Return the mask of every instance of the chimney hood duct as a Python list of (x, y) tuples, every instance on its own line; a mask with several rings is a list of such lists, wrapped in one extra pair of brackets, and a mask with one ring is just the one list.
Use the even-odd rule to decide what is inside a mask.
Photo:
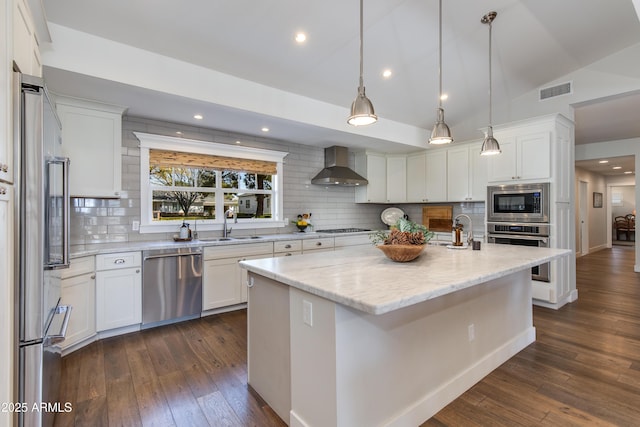
[(348, 148), (339, 146), (332, 146), (325, 149), (325, 167), (311, 180), (311, 184), (324, 185), (355, 186), (368, 184), (368, 181), (348, 167)]

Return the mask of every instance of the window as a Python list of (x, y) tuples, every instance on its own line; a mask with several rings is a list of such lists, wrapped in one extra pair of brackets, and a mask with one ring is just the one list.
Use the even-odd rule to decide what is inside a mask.
[(198, 229), (220, 229), (223, 222), (223, 215), (236, 216), (239, 228), (250, 228), (271, 227), (284, 224), (281, 217), (282, 160), (287, 153), (146, 134), (135, 132), (140, 141), (141, 183), (141, 232), (161, 232), (172, 231), (184, 221), (190, 222), (198, 221)]

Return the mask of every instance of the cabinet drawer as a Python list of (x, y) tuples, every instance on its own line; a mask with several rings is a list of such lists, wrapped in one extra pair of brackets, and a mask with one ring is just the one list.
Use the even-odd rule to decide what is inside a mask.
[(274, 253), (287, 252), (302, 251), (302, 240), (289, 240), (287, 241), (280, 241), (274, 242)]
[(215, 259), (232, 258), (256, 255), (271, 255), (273, 252), (273, 242), (256, 243), (232, 245), (227, 245), (211, 247), (204, 247), (204, 260)]
[(330, 249), (334, 248), (334, 238), (322, 238), (318, 239), (310, 239), (302, 241), (302, 246), (303, 252), (313, 250), (326, 249)]
[(373, 244), (369, 237), (369, 234), (358, 234), (360, 235), (340, 236), (335, 237), (335, 248), (339, 248), (353, 246), (371, 245)]
[(96, 256), (96, 270), (98, 271), (118, 269), (141, 266), (141, 252), (124, 252), (122, 253), (118, 253), (99, 255)]
[(76, 258), (71, 260), (69, 268), (60, 270), (61, 272), (61, 278), (64, 279), (74, 277), (85, 274), (94, 273), (95, 267), (95, 256), (86, 256), (88, 257)]

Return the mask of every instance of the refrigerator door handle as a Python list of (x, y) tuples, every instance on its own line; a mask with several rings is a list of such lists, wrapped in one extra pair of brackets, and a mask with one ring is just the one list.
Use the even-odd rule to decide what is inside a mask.
[(64, 314), (64, 316), (60, 330), (58, 334), (54, 334), (48, 335), (44, 338), (44, 345), (47, 346), (54, 345), (63, 342), (65, 339), (68, 325), (72, 309), (72, 306), (68, 305), (59, 305), (55, 311), (55, 315), (59, 315)]
[[(51, 165), (60, 165), (62, 168), (62, 193), (61, 232), (62, 236), (61, 260), (52, 260), (49, 247), (45, 248), (45, 263), (45, 268), (55, 269), (62, 268), (67, 268), (70, 266), (69, 251), (69, 235), (70, 213), (69, 180), (69, 158), (55, 157), (47, 160), (47, 167), (48, 171), (46, 175), (47, 182), (45, 185), (47, 194), (50, 194), (52, 185), (49, 181), (51, 177), (50, 173)], [(49, 210), (46, 214), (47, 217), (45, 221), (49, 226), (51, 211)], [(45, 245), (48, 246), (52, 243), (47, 239), (45, 239)], [(45, 207), (49, 208), (48, 203)]]

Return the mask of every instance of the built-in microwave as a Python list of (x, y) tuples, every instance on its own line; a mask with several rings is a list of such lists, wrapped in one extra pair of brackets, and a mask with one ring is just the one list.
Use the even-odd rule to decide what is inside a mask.
[(549, 201), (550, 197), (549, 190), (549, 183), (539, 183), (537, 184), (517, 184), (490, 186), (487, 187), (487, 222), (515, 222), (520, 223), (524, 222), (549, 223)]

